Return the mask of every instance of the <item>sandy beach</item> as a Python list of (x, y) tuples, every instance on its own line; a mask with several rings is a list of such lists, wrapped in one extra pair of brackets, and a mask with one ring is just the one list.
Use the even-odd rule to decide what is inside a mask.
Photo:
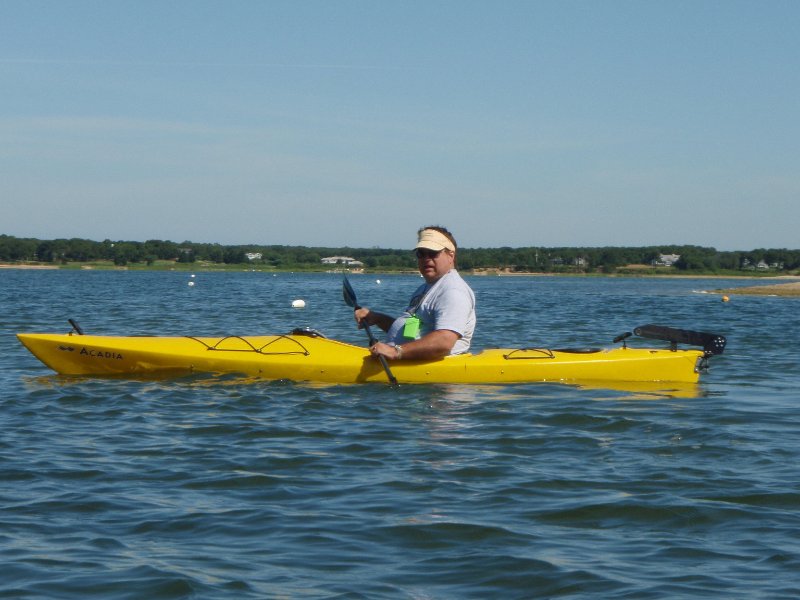
[(714, 293), (733, 295), (761, 295), (791, 297), (800, 297), (800, 282), (765, 285), (760, 285), (714, 290)]
[(56, 265), (41, 265), (19, 264), (14, 264), (2, 263), (0, 265), (0, 269), (57, 269), (60, 268)]

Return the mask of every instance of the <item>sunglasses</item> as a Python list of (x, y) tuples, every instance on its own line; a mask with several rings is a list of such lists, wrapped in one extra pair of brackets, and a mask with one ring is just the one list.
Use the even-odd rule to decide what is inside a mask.
[(415, 252), (417, 259), (435, 259), (441, 254), (442, 250), (437, 251), (426, 249), (416, 249)]

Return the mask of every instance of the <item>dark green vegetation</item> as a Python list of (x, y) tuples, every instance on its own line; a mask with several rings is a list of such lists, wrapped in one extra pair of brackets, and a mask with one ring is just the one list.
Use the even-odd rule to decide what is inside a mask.
[[(218, 268), (247, 266), (261, 270), (296, 270), (319, 271), (362, 266), (369, 270), (385, 272), (416, 270), (416, 260), (410, 249), (354, 248), (337, 248), (249, 244), (229, 246), (217, 244), (149, 240), (145, 242), (105, 240), (101, 242), (77, 238), (45, 240), (0, 235), (0, 262), (49, 264), (66, 267), (90, 264), (153, 268)], [(759, 249), (748, 251), (718, 251), (713, 248), (694, 246), (654, 246), (650, 247), (555, 248), (536, 247), (464, 248), (459, 250), (458, 265), (461, 270), (515, 273), (624, 273), (639, 274), (662, 273), (725, 274), (791, 274), (800, 270), (800, 250), (774, 249)], [(363, 265), (323, 264), (322, 259), (329, 257), (349, 257)]]

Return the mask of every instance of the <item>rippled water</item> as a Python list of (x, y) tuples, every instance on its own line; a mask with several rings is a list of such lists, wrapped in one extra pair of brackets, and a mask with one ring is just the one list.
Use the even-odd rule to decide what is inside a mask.
[[(246, 334), (287, 332), (297, 326), (311, 326), (342, 340), (365, 343), (341, 297), (338, 275), (198, 274), (192, 288), (185, 273), (0, 271), (0, 564), (0, 597), (23, 598), (772, 598), (800, 598), (800, 325), (800, 301), (785, 298), (735, 297), (728, 303), (699, 292), (740, 282), (653, 279), (471, 278), (479, 303), (477, 346), (606, 345), (619, 333), (650, 322), (727, 334), (727, 353), (714, 360), (695, 397), (674, 393), (639, 393), (548, 384), (501, 386), (321, 386), (204, 376), (161, 381), (61, 378), (36, 361), (12, 336), (17, 331), (68, 331), (67, 318), (75, 318), (87, 332), (107, 334)], [(360, 303), (394, 313), (420, 280), (408, 276), (353, 276)], [(290, 308), (296, 297), (308, 302), (303, 311)]]

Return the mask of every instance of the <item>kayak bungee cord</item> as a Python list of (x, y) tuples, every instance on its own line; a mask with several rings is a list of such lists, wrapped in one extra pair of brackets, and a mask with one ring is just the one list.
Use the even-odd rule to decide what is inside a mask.
[[(296, 355), (301, 354), (307, 356), (311, 354), (303, 344), (293, 337), (285, 335), (278, 335), (271, 341), (258, 348), (251, 343), (248, 339), (240, 336), (227, 336), (222, 338), (213, 345), (208, 344), (202, 340), (192, 336), (183, 336), (186, 338), (197, 342), (204, 346), (208, 351), (229, 352), (251, 352), (266, 355)], [(287, 340), (293, 342), (303, 350), (293, 351), (265, 352), (264, 349), (281, 340)], [(243, 341), (249, 348), (220, 348), (219, 345), (230, 339)]]

